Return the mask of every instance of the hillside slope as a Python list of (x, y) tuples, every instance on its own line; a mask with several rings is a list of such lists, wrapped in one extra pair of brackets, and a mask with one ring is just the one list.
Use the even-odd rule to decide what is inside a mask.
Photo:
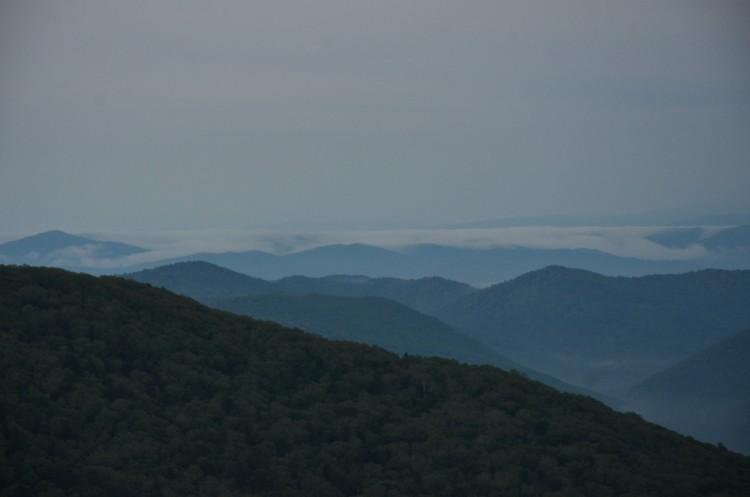
[(721, 441), (729, 447), (750, 454), (750, 360), (750, 328), (721, 340), (717, 343), (673, 366), (650, 377), (636, 385), (629, 392), (635, 408), (651, 419), (668, 425), (682, 432), (706, 440)]
[(459, 333), (437, 319), (420, 313), (404, 305), (387, 299), (375, 297), (341, 297), (325, 295), (292, 295), (266, 294), (238, 298), (215, 303), (217, 308), (257, 318), (278, 322), (286, 326), (297, 327), (330, 339), (347, 340), (386, 348), (398, 354), (433, 355), (452, 358), (476, 364), (493, 364), (509, 370), (520, 366), (474, 340)]
[[(296, 327), (329, 339), (346, 340), (380, 347), (400, 355), (436, 356), (476, 365), (490, 365), (510, 371), (516, 370), (531, 378), (542, 382), (559, 390), (598, 397), (596, 393), (563, 382), (553, 377), (527, 368), (433, 317), (425, 315), (406, 306), (388, 299), (376, 297), (342, 297), (312, 294), (306, 295), (263, 294), (247, 296), (214, 303), (214, 307), (259, 319), (274, 321), (286, 326)], [(619, 405), (618, 400), (601, 398), (611, 406)]]
[(263, 293), (273, 293), (281, 291), (278, 286), (265, 280), (238, 273), (204, 261), (186, 261), (144, 270), (123, 275), (128, 278), (155, 286), (165, 288), (182, 295), (189, 296), (203, 303), (208, 303), (240, 296)]
[(275, 282), (285, 293), (296, 294), (318, 294), (348, 297), (382, 297), (399, 302), (421, 312), (432, 315), (450, 303), (474, 293), (477, 289), (466, 284), (438, 277), (427, 277), (415, 279), (407, 279), (380, 277), (374, 278), (361, 275), (330, 275), (318, 278), (300, 276), (286, 277)]
[(250, 295), (277, 293), (298, 294), (318, 294), (348, 297), (383, 297), (402, 303), (422, 312), (430, 314), (459, 298), (466, 296), (477, 290), (465, 284), (437, 277), (406, 279), (380, 277), (374, 278), (361, 275), (332, 275), (320, 277), (292, 276), (275, 281), (268, 281), (241, 273), (201, 260), (181, 262), (125, 274), (125, 277), (168, 289), (177, 293), (189, 296), (204, 303)]
[(190, 300), (131, 281), (78, 275), (51, 269), (0, 267), (0, 352), (2, 427), (0, 434), (0, 491), (5, 495), (254, 495), (258, 496), (431, 495), (681, 495), (743, 495), (750, 486), (750, 459), (691, 440), (630, 415), (619, 414), (591, 399), (559, 393), (539, 383), (489, 367), (468, 367), (447, 360), (401, 358), (377, 348), (320, 339), (308, 334), (212, 310)]
[(750, 271), (705, 270), (675, 275), (656, 275), (633, 278), (609, 277), (586, 271), (552, 266), (477, 292), (446, 306), (436, 313), (437, 317), (493, 347), (504, 347), (506, 354), (533, 368), (542, 370), (564, 380), (617, 396), (633, 383), (690, 355), (739, 329), (750, 326)]
[[(605, 398), (583, 388), (567, 384), (551, 376), (530, 369), (502, 355), (497, 351), (431, 317), (389, 299), (373, 297), (349, 298), (335, 295), (391, 295), (432, 309), (476, 290), (467, 285), (438, 278), (411, 280), (357, 276), (332, 276), (320, 278), (292, 277), (273, 282), (251, 277), (202, 261), (190, 261), (127, 274), (123, 276), (189, 296), (214, 307), (299, 328), (332, 339), (342, 339), (379, 346), (396, 353), (449, 358), (472, 364), (488, 364), (508, 370), (516, 369), (531, 377), (563, 391), (592, 395), (607, 401), (610, 406), (620, 405), (613, 399)], [(307, 293), (316, 289), (329, 295), (312, 295)]]

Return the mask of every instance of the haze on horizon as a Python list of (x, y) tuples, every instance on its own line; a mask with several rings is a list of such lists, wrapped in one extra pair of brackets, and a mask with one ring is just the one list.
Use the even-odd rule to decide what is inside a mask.
[(0, 3), (0, 232), (212, 229), (322, 226), (403, 227), (546, 215), (607, 216), (693, 205), (708, 212), (750, 212), (750, 28), (750, 5), (742, 1), (610, 1), (476, 2), (420, 1), (218, 2), (9, 0)]

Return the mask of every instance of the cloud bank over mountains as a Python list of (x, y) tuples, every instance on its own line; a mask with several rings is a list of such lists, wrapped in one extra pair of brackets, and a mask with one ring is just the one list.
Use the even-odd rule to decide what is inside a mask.
[(0, 244), (0, 263), (54, 266), (95, 273), (120, 273), (188, 260), (203, 260), (240, 272), (270, 279), (293, 275), (360, 274), (409, 278), (439, 276), (481, 286), (490, 284), (550, 265), (576, 267), (604, 274), (630, 276), (655, 273), (672, 273), (704, 268), (750, 269), (750, 228), (713, 226), (669, 227), (608, 227), (604, 226), (570, 227), (525, 226), (521, 227), (366, 230), (306, 232), (256, 230), (212, 230), (101, 232), (72, 235), (59, 231), (47, 232)]
[[(134, 244), (149, 249), (148, 253), (136, 257), (163, 256), (177, 256), (200, 252), (237, 252), (256, 250), (282, 255), (337, 244), (364, 244), (399, 251), (414, 245), (430, 244), (458, 248), (485, 249), (519, 247), (541, 249), (587, 249), (598, 250), (622, 257), (633, 257), (654, 260), (689, 260), (707, 256), (710, 252), (704, 247), (695, 243), (685, 247), (669, 247), (652, 241), (648, 237), (673, 228), (655, 227), (505, 227), (501, 228), (363, 230), (303, 233), (260, 230), (188, 230), (158, 232), (100, 232), (86, 234), (92, 238), (112, 240)], [(722, 231), (724, 227), (706, 227), (701, 229), (705, 239)]]

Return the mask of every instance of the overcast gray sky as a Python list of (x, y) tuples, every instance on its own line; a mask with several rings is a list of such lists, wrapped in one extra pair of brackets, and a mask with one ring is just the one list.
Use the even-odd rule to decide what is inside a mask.
[(745, 1), (475, 1), (409, 0), (219, 1), (0, 0), (0, 231), (232, 228), (319, 225), (329, 226), (428, 225), (521, 216), (621, 214), (694, 203), (717, 209), (750, 209), (750, 4)]

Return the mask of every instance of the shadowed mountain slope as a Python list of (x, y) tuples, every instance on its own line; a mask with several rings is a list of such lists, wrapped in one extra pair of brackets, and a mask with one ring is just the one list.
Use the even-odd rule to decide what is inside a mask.
[(428, 314), (433, 313), (455, 299), (474, 293), (476, 289), (468, 285), (437, 277), (429, 277), (411, 280), (395, 278), (373, 278), (361, 275), (334, 275), (315, 278), (304, 276), (290, 276), (273, 282), (253, 277), (204, 261), (186, 261), (126, 274), (125, 277), (169, 289), (174, 292), (189, 296), (205, 303), (248, 295), (275, 293), (300, 294), (318, 294), (348, 297), (382, 297), (397, 301)]
[[(598, 396), (593, 392), (562, 382), (551, 376), (531, 370), (438, 320), (392, 300), (376, 297), (342, 297), (314, 294), (298, 295), (266, 294), (241, 297), (214, 303), (217, 308), (302, 329), (329, 339), (345, 340), (382, 347), (398, 354), (443, 357), (470, 364), (495, 366), (509, 371), (515, 370), (562, 391)], [(613, 399), (605, 399), (611, 405), (619, 404)]]
[(621, 389), (681, 359), (750, 324), (750, 271), (705, 270), (675, 275), (656, 275), (633, 278), (608, 277), (586, 271), (553, 266), (477, 292), (446, 306), (436, 313), (437, 317), (491, 346), (504, 348), (511, 357), (534, 368), (543, 370), (566, 381), (596, 389)]
[(631, 392), (637, 395), (647, 395), (651, 397), (675, 397), (696, 396), (716, 399), (733, 397), (741, 393), (750, 398), (750, 336), (750, 328), (730, 336), (669, 368), (650, 377), (634, 386)]
[(438, 277), (428, 277), (416, 279), (384, 278), (386, 277), (375, 278), (359, 275), (333, 275), (317, 278), (301, 276), (286, 277), (275, 282), (287, 293), (294, 294), (320, 294), (347, 297), (384, 297), (401, 303), (426, 314), (434, 314), (446, 305), (460, 298), (475, 293), (477, 289), (468, 285)]
[(650, 419), (667, 424), (682, 432), (706, 440), (720, 441), (735, 450), (750, 454), (750, 328), (723, 339), (710, 347), (647, 379), (634, 386), (629, 393), (635, 407)]
[(404, 305), (387, 299), (375, 297), (341, 297), (315, 294), (299, 295), (265, 294), (238, 298), (215, 303), (217, 308), (262, 319), (274, 321), (286, 326), (297, 327), (330, 339), (342, 339), (384, 347), (398, 354), (433, 355), (452, 358), (476, 364), (492, 364), (509, 370), (521, 366), (492, 351), (478, 342), (457, 332), (437, 319), (420, 313)]
[[(342, 339), (379, 346), (396, 353), (450, 358), (473, 364), (488, 364), (509, 370), (516, 369), (531, 377), (561, 390), (596, 396), (593, 392), (562, 382), (551, 376), (531, 370), (438, 320), (390, 299), (373, 297), (367, 298), (340, 297), (334, 294), (383, 294), (394, 295), (432, 308), (474, 291), (472, 287), (440, 278), (427, 278), (419, 280), (403, 280), (388, 278), (373, 279), (362, 276), (334, 276), (321, 278), (289, 277), (274, 283), (244, 275), (201, 261), (190, 261), (129, 274), (125, 277), (168, 289), (222, 309), (299, 328), (331, 339)], [(297, 293), (311, 290), (329, 291), (335, 295)], [(611, 406), (617, 403), (611, 399), (606, 399)]]
[(190, 300), (133, 281), (77, 275), (53, 269), (0, 267), (0, 354), (2, 425), (0, 432), (0, 492), (6, 495), (255, 495), (259, 496), (432, 495), (681, 495), (743, 495), (750, 484), (750, 458), (691, 440), (630, 415), (620, 414), (591, 399), (556, 392), (542, 384), (490, 367), (472, 367), (437, 359), (401, 358), (380, 349), (350, 343), (326, 341), (308, 334), (209, 309)]
[(124, 275), (128, 278), (159, 287), (165, 288), (179, 294), (189, 296), (204, 303), (246, 295), (262, 293), (272, 293), (280, 291), (279, 287), (270, 282), (242, 274), (202, 261), (191, 261), (158, 267)]

